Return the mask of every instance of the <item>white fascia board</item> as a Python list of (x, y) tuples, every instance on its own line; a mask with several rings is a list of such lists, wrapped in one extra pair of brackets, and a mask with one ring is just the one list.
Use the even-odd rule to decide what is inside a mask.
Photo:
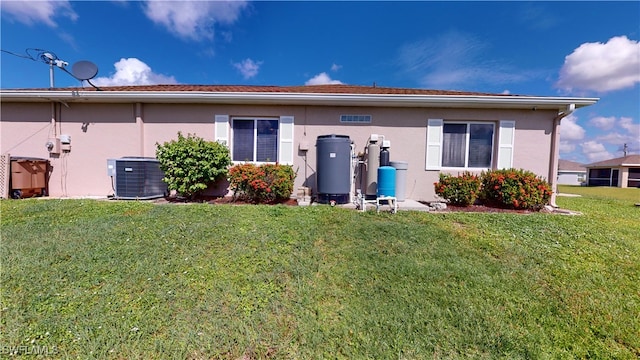
[(36, 102), (51, 101), (80, 102), (105, 102), (192, 103), (260, 104), (287, 105), (359, 106), (394, 107), (435, 107), (458, 108), (493, 108), (497, 107), (519, 109), (558, 109), (563, 108), (570, 104), (574, 104), (578, 108), (595, 104), (600, 98), (547, 97), (506, 95), (500, 96), (457, 95), (415, 95), (393, 94), (341, 94), (245, 92), (202, 92), (194, 91), (172, 92), (120, 91), (100, 91), (52, 90), (0, 90), (0, 101)]

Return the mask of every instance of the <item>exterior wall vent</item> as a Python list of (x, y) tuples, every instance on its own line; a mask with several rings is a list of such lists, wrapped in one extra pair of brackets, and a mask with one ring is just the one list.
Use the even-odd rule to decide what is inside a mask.
[(367, 124), (371, 123), (372, 119), (372, 115), (341, 115), (340, 117), (340, 121), (341, 123), (354, 124), (359, 124), (357, 123), (364, 124), (362, 123)]
[(107, 159), (107, 165), (108, 175), (111, 176), (115, 199), (150, 199), (162, 197), (168, 195), (168, 189), (166, 183), (162, 180), (164, 174), (160, 167), (159, 162), (156, 158), (140, 157), (125, 157), (118, 159)]

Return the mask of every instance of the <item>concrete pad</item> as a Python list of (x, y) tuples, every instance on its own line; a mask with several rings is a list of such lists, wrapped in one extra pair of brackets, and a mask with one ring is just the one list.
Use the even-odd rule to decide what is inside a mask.
[(580, 197), (582, 196), (577, 194), (563, 193), (556, 193), (557, 196), (570, 197)]
[(429, 206), (426, 205), (415, 200), (407, 199), (403, 201), (398, 202), (398, 210), (400, 211), (404, 210), (423, 211), (428, 211), (430, 210)]
[[(403, 201), (398, 201), (397, 204), (398, 211), (425, 211), (425, 212), (430, 210), (430, 207), (415, 200), (406, 199)], [(344, 204), (338, 205), (344, 208), (353, 209), (355, 210), (356, 208), (355, 204), (351, 203)], [(375, 211), (376, 207), (375, 208), (375, 203), (371, 204), (372, 203), (366, 203), (366, 209)], [(387, 205), (381, 205), (380, 211), (389, 211), (390, 207)]]

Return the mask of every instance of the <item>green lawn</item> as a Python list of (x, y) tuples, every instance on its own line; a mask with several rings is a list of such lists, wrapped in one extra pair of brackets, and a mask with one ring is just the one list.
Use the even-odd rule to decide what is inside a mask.
[(358, 359), (541, 358), (606, 358), (637, 359), (640, 352), (640, 209), (629, 200), (585, 196), (577, 198), (558, 197), (559, 206), (582, 212), (583, 216), (405, 212), (376, 214), (323, 206), (314, 207), (195, 205), (156, 205), (145, 202), (78, 200), (1, 200), (1, 294), (0, 353), (30, 354), (39, 351), (52, 358), (175, 359), (307, 359), (330, 358)]
[(573, 194), (587, 196), (594, 198), (603, 199), (613, 198), (634, 203), (640, 203), (640, 188), (623, 188), (601, 187), (588, 187), (564, 185), (558, 185), (558, 191), (560, 194)]

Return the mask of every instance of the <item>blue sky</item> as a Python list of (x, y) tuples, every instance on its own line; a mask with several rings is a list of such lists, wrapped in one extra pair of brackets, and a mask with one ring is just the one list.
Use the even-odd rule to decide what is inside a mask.
[[(71, 65), (78, 61), (88, 60), (98, 65), (99, 73), (91, 82), (98, 85), (177, 83), (190, 84), (296, 85), (334, 83), (456, 90), (547, 96), (580, 96), (601, 98), (596, 105), (581, 109), (561, 122), (561, 158), (586, 163), (622, 156), (623, 143), (628, 145), (628, 154), (640, 152), (640, 1), (616, 2), (391, 2), (369, 1), (346, 2), (142, 1), (3, 1), (1, 5), (1, 68), (0, 87), (5, 88), (49, 87), (49, 70), (46, 64), (10, 54), (25, 56), (39, 54), (31, 48), (47, 50)], [(80, 82), (56, 68), (55, 87), (79, 86)]]

